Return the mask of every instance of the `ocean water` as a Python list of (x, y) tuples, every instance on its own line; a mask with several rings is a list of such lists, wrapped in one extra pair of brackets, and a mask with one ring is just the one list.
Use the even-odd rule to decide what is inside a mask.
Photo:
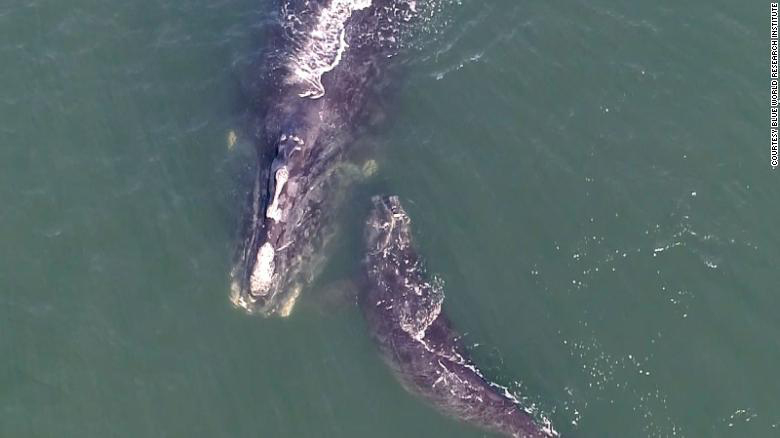
[[(417, 241), (430, 269), (445, 281), (445, 306), (486, 375), (512, 389), (566, 437), (780, 437), (780, 329), (777, 269), (780, 252), (778, 175), (768, 168), (768, 5), (702, 0), (646, 2), (583, 0), (561, 4), (523, 0), (433, 0), (419, 7), (429, 13), (404, 50), (404, 69), (382, 123), (360, 141), (377, 155), (378, 175), (355, 191), (344, 211), (342, 238), (329, 249), (331, 262), (319, 282), (303, 292), (295, 312), (286, 320), (251, 317), (231, 307), (228, 298), (228, 273), (252, 155), (241, 135), (242, 79), (262, 48), (275, 8), (272, 0), (97, 1), (7, 0), (0, 5), (0, 437), (483, 437), (485, 433), (442, 416), (401, 389), (376, 355), (348, 282), (360, 257), (361, 210), (377, 189), (400, 195), (413, 219)], [(238, 145), (228, 149), (229, 132), (238, 132)]]

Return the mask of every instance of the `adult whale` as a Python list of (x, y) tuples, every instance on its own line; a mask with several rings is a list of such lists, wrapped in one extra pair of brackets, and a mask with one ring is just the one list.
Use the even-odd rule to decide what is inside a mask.
[(396, 197), (373, 197), (374, 205), (366, 226), (367, 254), (365, 260), (367, 284), (360, 301), (368, 325), (386, 360), (407, 390), (420, 395), (444, 413), (508, 436), (518, 438), (544, 438), (558, 436), (549, 424), (539, 425), (507, 390), (486, 380), (468, 358), (442, 309), (444, 295), (440, 284), (428, 280), (412, 241), (409, 217)]
[(260, 98), (267, 103), (264, 113), (255, 117), (254, 127), (259, 164), (251, 194), (243, 233), (231, 274), (231, 301), (251, 313), (287, 316), (303, 286), (310, 282), (321, 265), (323, 248), (333, 232), (333, 220), (344, 192), (344, 186), (354, 174), (354, 166), (347, 165), (347, 153), (355, 140), (356, 128), (370, 117), (367, 104), (385, 81), (385, 72), (396, 49), (401, 24), (410, 21), (415, 12), (413, 1), (391, 0), (283, 0), (278, 22), (278, 31), (264, 62), (272, 66), (266, 78), (266, 93)]

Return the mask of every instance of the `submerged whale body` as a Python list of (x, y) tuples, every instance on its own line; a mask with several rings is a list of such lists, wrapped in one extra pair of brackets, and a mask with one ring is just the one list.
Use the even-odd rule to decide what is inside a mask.
[(367, 117), (367, 101), (382, 83), (388, 62), (394, 52), (399, 22), (408, 21), (413, 8), (402, 0), (283, 0), (279, 18), (277, 35), (265, 61), (270, 64), (267, 91), (261, 98), (267, 103), (264, 114), (255, 117), (256, 145), (259, 163), (248, 205), (243, 235), (231, 274), (231, 301), (251, 313), (288, 316), (302, 288), (313, 279), (323, 261), (323, 248), (334, 233), (333, 220), (348, 182), (356, 177), (354, 168), (346, 161), (346, 155), (354, 141), (356, 127)]
[(505, 389), (490, 383), (467, 358), (454, 330), (442, 310), (444, 296), (441, 285), (428, 279), (412, 243), (409, 217), (396, 197), (374, 197), (374, 205), (366, 226), (367, 255), (364, 262), (367, 280), (366, 290), (361, 297), (361, 306), (370, 330), (386, 360), (406, 389), (421, 396), (444, 413), (504, 435), (517, 438), (544, 438), (557, 436), (550, 426), (540, 426)]

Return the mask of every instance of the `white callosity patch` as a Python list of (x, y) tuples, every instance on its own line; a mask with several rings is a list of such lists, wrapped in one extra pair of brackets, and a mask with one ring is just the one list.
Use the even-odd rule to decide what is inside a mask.
[(250, 287), (252, 296), (261, 296), (266, 294), (271, 284), (275, 268), (274, 263), (275, 250), (271, 244), (267, 242), (259, 249), (257, 256), (257, 260), (250, 279)]
[(314, 26), (308, 34), (302, 40), (292, 55), (290, 62), (290, 66), (294, 76), (293, 80), (303, 82), (309, 88), (301, 93), (300, 97), (309, 97), (315, 99), (323, 96), (325, 92), (321, 79), (323, 74), (332, 70), (339, 64), (344, 52), (348, 46), (345, 39), (346, 23), (354, 11), (371, 7), (372, 0), (332, 0), (328, 6), (321, 9)]
[(279, 207), (279, 197), (281, 192), (289, 177), (289, 172), (287, 167), (280, 167), (275, 174), (275, 191), (272, 203), (267, 209), (266, 213), (266, 217), (277, 222), (281, 221), (282, 217), (282, 213)]

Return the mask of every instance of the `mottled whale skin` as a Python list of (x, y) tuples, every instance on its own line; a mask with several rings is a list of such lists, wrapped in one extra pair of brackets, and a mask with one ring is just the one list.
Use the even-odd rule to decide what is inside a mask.
[(333, 218), (338, 210), (345, 186), (354, 175), (356, 167), (347, 165), (347, 153), (354, 144), (356, 128), (369, 117), (366, 103), (383, 83), (385, 70), (394, 52), (398, 22), (408, 21), (414, 8), (402, 0), (283, 0), (276, 34), (265, 62), (272, 65), (265, 79), (269, 84), (266, 94), (256, 97), (266, 102), (264, 113), (257, 116), (253, 128), (259, 163), (248, 205), (244, 229), (231, 274), (231, 301), (253, 314), (288, 316), (302, 288), (313, 279), (322, 263), (324, 246), (333, 234)]
[(428, 278), (412, 242), (409, 217), (396, 197), (374, 197), (372, 201), (374, 205), (366, 226), (367, 254), (365, 258), (366, 285), (360, 301), (367, 324), (386, 361), (407, 390), (421, 396), (444, 413), (509, 437), (521, 438), (544, 438), (557, 436), (550, 426), (541, 426), (526, 412), (506, 389), (490, 383), (469, 360), (446, 316), (442, 311), (443, 293), (441, 284)]

